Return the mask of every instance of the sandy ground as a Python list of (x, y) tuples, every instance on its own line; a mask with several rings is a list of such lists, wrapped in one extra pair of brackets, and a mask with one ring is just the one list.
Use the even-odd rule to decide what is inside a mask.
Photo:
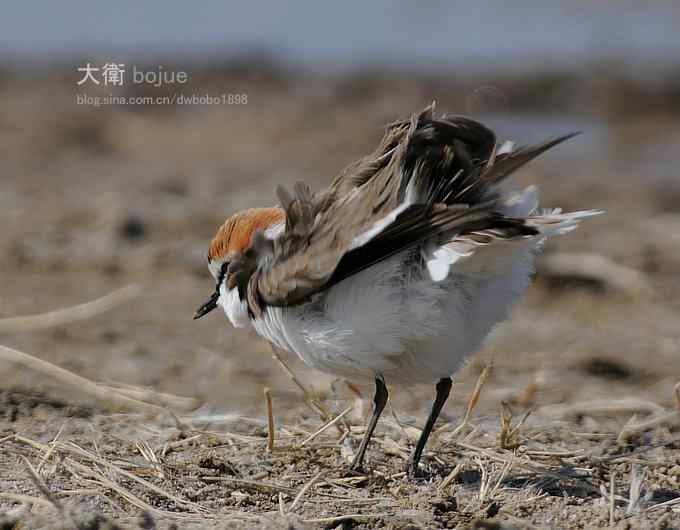
[[(0, 512), (8, 522), (20, 517), (28, 527), (105, 528), (107, 516), (123, 527), (348, 528), (599, 528), (680, 528), (680, 419), (673, 387), (680, 379), (680, 282), (680, 179), (672, 160), (680, 135), (674, 101), (625, 83), (568, 80), (526, 81), (526, 94), (519, 79), (496, 80), (504, 102), (470, 100), (475, 83), (376, 72), (329, 78), (240, 65), (192, 73), (192, 92), (248, 93), (247, 105), (164, 107), (90, 107), (75, 104), (76, 83), (69, 71), (36, 78), (5, 73), (0, 78), (0, 269), (0, 319), (77, 305), (132, 283), (142, 287), (135, 300), (85, 320), (28, 332), (0, 326), (1, 344), (50, 362), (96, 382), (133, 385), (198, 400), (202, 407), (194, 412), (151, 414), (117, 413), (79, 388), (0, 359)], [(565, 123), (592, 123), (594, 128), (560, 152), (545, 156), (519, 175), (516, 185), (539, 184), (545, 203), (569, 209), (599, 207), (609, 212), (547, 247), (530, 294), (459, 373), (440, 428), (425, 459), (427, 478), (413, 483), (403, 476), (404, 459), (428, 409), (433, 388), (392, 388), (391, 405), (369, 455), (369, 475), (354, 478), (346, 472), (346, 460), (359, 443), (366, 410), (341, 383), (307, 369), (296, 358), (284, 357), (294, 372), (333, 416), (354, 405), (338, 424), (301, 446), (325, 422), (305, 405), (302, 393), (273, 359), (269, 347), (247, 332), (232, 330), (218, 314), (194, 323), (190, 316), (212, 289), (204, 258), (209, 239), (226, 216), (237, 208), (274, 203), (273, 185), (302, 179), (317, 188), (380, 140), (381, 126), (435, 100), (445, 111), (485, 112), (498, 117), (503, 132), (530, 141), (564, 132)], [(556, 257), (581, 265), (585, 252), (606, 259), (604, 274), (577, 274), (555, 268)], [(494, 363), (468, 426), (457, 431), (479, 374), (492, 358)], [(271, 388), (277, 431), (276, 451), (267, 453), (264, 387)], [(516, 432), (502, 422), (501, 401), (512, 407), (514, 427), (528, 410), (531, 414)], [(625, 107), (630, 94), (637, 96), (647, 112)], [(42, 480), (30, 479), (25, 457)], [(556, 90), (560, 82), (577, 90)]]

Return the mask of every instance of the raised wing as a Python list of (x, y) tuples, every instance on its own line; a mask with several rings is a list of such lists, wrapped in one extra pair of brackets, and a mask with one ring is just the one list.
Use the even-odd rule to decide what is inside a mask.
[(242, 262), (231, 264), (229, 272), (230, 286), (238, 285), (242, 294), (246, 295), (251, 312), (258, 316), (265, 305), (284, 306), (303, 303), (313, 295), (404, 249), (427, 242), (446, 242), (458, 237), (473, 240), (504, 239), (534, 235), (540, 232), (524, 218), (509, 217), (502, 212), (495, 185), (529, 160), (573, 135), (565, 136), (540, 145), (497, 155), (495, 134), (481, 124), (467, 118), (454, 116), (435, 117), (433, 105), (408, 120), (390, 124), (377, 151), (346, 169), (323, 193), (313, 195), (304, 184), (296, 185), (293, 196), (280, 187), (277, 192), (286, 216), (286, 228), (276, 240), (268, 240), (261, 235), (255, 237)]

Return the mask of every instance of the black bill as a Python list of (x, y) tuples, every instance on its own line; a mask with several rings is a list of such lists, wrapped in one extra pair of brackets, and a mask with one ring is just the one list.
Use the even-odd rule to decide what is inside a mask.
[(211, 296), (208, 301), (198, 308), (195, 313), (193, 317), (194, 320), (200, 318), (204, 316), (216, 308), (219, 297), (220, 296), (218, 291), (215, 291)]

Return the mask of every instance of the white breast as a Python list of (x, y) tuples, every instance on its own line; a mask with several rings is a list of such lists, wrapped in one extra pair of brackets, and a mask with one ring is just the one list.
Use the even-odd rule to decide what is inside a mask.
[(437, 301), (445, 296), (445, 291), (430, 282), (424, 283), (408, 282), (404, 274), (402, 260), (390, 259), (342, 282), (305, 305), (287, 308), (268, 308), (263, 318), (252, 323), (258, 332), (281, 347), (296, 353), (308, 364), (316, 368), (336, 375), (354, 378), (373, 378), (375, 374), (389, 371), (398, 367), (398, 358), (408, 347), (404, 339), (418, 340), (436, 334), (443, 323)]
[(415, 265), (409, 252), (399, 254), (340, 283), (307, 304), (288, 308), (268, 308), (262, 318), (252, 323), (259, 334), (282, 348), (297, 353), (306, 364), (325, 372), (352, 380), (371, 379), (381, 373), (388, 381), (404, 383), (428, 383), (453, 374), (464, 359), (477, 349), (494, 324), (507, 317), (511, 305), (527, 288), (532, 267), (532, 242), (523, 241), (498, 245), (479, 251), (479, 262), (475, 256), (456, 265), (456, 269), (443, 281), (434, 281), (427, 275), (418, 274), (421, 265)]

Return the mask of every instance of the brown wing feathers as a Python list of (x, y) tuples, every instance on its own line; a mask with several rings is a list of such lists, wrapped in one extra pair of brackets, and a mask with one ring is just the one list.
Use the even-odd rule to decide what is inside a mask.
[(524, 220), (507, 218), (495, 212), (486, 205), (480, 208), (455, 211), (455, 206), (433, 212), (425, 205), (414, 205), (398, 217), (391, 226), (362, 247), (352, 250), (345, 254), (325, 287), (327, 288), (395, 254), (432, 238), (448, 234), (462, 234), (485, 230), (495, 230), (500, 238), (509, 238), (537, 234), (537, 229), (524, 225)]
[[(496, 138), (491, 130), (468, 118), (453, 116), (434, 117), (433, 107), (429, 107), (409, 120), (391, 124), (376, 151), (349, 167), (322, 193), (314, 195), (302, 184), (296, 185), (293, 196), (281, 187), (276, 191), (286, 215), (286, 231), (262, 255), (248, 283), (248, 298), (251, 311), (258, 313), (261, 305), (292, 305), (306, 301), (311, 296), (409, 247), (434, 238), (448, 238), (475, 232), (491, 233), (499, 239), (537, 234), (536, 229), (526, 225), (524, 219), (506, 218), (497, 211), (495, 185), (514, 171), (548, 149), (574, 136), (567, 135), (533, 147), (526, 147), (496, 156)], [(368, 241), (353, 249), (357, 236), (377, 226), (378, 230)], [(401, 205), (401, 213), (383, 225), (375, 225)], [(412, 200), (408, 206), (403, 204), (406, 199)]]

